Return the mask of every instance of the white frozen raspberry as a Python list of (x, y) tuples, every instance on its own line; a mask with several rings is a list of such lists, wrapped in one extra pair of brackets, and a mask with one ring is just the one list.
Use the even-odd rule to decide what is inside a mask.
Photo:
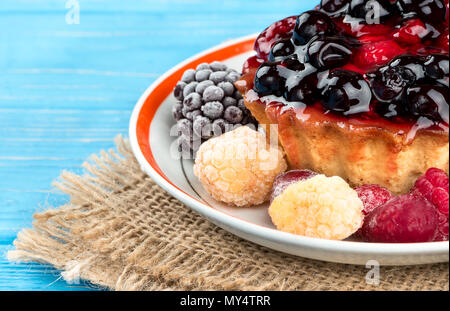
[(301, 181), (291, 185), (282, 192), (273, 202), (269, 208), (269, 213), (273, 222), (279, 230), (295, 234), (312, 237), (334, 240), (342, 240), (350, 236), (360, 228), (363, 222), (363, 204), (354, 190), (341, 177), (327, 177), (323, 175), (318, 175), (307, 180)]
[(268, 200), (273, 183), (277, 175), (285, 171), (287, 167), (283, 151), (277, 146), (268, 146), (265, 135), (246, 126), (242, 126), (219, 137), (211, 139), (201, 145), (198, 151), (194, 167), (194, 173), (208, 192), (217, 200), (240, 207), (258, 205)]

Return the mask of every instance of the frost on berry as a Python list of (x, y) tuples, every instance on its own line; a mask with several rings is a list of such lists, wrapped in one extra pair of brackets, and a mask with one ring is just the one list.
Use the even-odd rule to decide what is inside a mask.
[(376, 209), (371, 213), (367, 217), (362, 228), (362, 233), (365, 239), (371, 242), (396, 243), (406, 243), (429, 242), (433, 240), (437, 232), (438, 218), (438, 214), (432, 204), (422, 197), (414, 194), (405, 194), (394, 198)]
[(279, 230), (299, 235), (334, 240), (343, 240), (350, 236), (359, 229), (363, 221), (363, 205), (356, 192), (341, 177), (327, 177), (323, 175), (318, 175), (309, 179), (300, 181), (290, 185), (273, 201), (269, 208), (269, 213), (273, 222)]
[(253, 130), (246, 126), (242, 126), (217, 138), (213, 138), (202, 144), (198, 151), (194, 167), (194, 173), (208, 192), (217, 200), (240, 207), (258, 205), (268, 200), (271, 188), (276, 176), (280, 173), (285, 171), (287, 167), (283, 151), (277, 146), (267, 146), (265, 135)]
[(355, 189), (359, 197), (362, 201), (364, 206), (363, 214), (367, 215), (377, 208), (393, 198), (393, 194), (387, 189), (378, 185), (364, 185)]
[(438, 231), (439, 231), (435, 239), (437, 241), (449, 241), (449, 235), (448, 231), (449, 225), (449, 178), (443, 170), (435, 168), (430, 168), (425, 174), (417, 180), (413, 189), (412, 188), (412, 193), (423, 197), (435, 207), (439, 215)]
[(280, 195), (288, 186), (299, 181), (308, 179), (319, 174), (309, 170), (292, 170), (281, 174), (277, 176), (273, 185), (271, 195), (271, 204), (274, 199)]

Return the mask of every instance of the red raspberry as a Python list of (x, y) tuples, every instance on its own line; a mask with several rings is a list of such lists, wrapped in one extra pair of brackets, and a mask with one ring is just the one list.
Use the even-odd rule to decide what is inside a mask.
[(434, 239), (437, 241), (445, 241), (449, 240), (449, 179), (446, 173), (442, 170), (436, 168), (432, 168), (427, 171), (425, 175), (419, 178), (416, 182), (412, 192), (422, 196), (435, 206), (439, 215), (438, 236)]
[(429, 32), (423, 22), (419, 19), (412, 19), (405, 22), (404, 26), (399, 29), (393, 36), (397, 41), (410, 44), (416, 44), (420, 43), (423, 37)]
[(414, 194), (405, 194), (394, 198), (376, 209), (368, 216), (362, 227), (362, 234), (369, 242), (398, 243), (431, 242), (437, 234), (438, 214), (432, 204), (422, 197)]
[(438, 231), (434, 241), (448, 241), (449, 239), (449, 219), (444, 214), (438, 213), (439, 217), (438, 218), (439, 225), (438, 226)]
[[(367, 216), (373, 211), (380, 206), (384, 204), (388, 201), (393, 198), (393, 194), (387, 189), (378, 185), (364, 185), (355, 189), (364, 206), (363, 213), (365, 217), (364, 222), (366, 222)], [(362, 230), (361, 228), (355, 233), (355, 237), (362, 237)]]
[(270, 26), (260, 34), (256, 40), (254, 48), (257, 53), (258, 57), (262, 59), (267, 60), (269, 54), (274, 43), (282, 39), (289, 38), (292, 36), (293, 30), (296, 24), (297, 16), (293, 16), (282, 20), (275, 23)]
[(364, 210), (363, 211), (364, 215), (367, 215), (377, 208), (393, 198), (393, 194), (387, 189), (378, 185), (364, 185), (355, 189), (364, 206)]
[(374, 68), (372, 67), (383, 65), (387, 63), (397, 56), (405, 53), (405, 50), (400, 47), (394, 40), (384, 41), (374, 42), (370, 44), (366, 44), (360, 47), (356, 52), (354, 58), (354, 64), (360, 67), (365, 68)]
[(417, 190), (417, 191), (437, 208), (439, 212), (449, 217), (449, 178), (446, 173), (442, 170), (436, 168), (432, 168), (427, 171), (425, 175), (419, 178), (416, 182), (413, 191)]

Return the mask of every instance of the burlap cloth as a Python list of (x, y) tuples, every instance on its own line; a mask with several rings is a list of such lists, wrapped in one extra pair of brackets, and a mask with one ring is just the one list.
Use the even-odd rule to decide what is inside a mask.
[(215, 226), (188, 208), (161, 189), (141, 170), (132, 153), (128, 142), (120, 137), (116, 139), (118, 153), (112, 150), (95, 155), (85, 164), (86, 174), (82, 176), (63, 171), (59, 182), (54, 184), (71, 198), (67, 205), (35, 214), (33, 228), (22, 230), (14, 243), (16, 249), (7, 253), (10, 260), (23, 262), (34, 261), (51, 264), (62, 271), (62, 275), (68, 282), (80, 278), (113, 290), (449, 290), (449, 264), (402, 267), (381, 267), (381, 282), (379, 286), (367, 285), (364, 277), (368, 271), (365, 267), (327, 263), (295, 257), (274, 251), (243, 240)]

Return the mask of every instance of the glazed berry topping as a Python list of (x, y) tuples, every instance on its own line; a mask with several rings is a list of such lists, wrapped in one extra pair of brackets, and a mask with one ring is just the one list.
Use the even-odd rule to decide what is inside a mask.
[(319, 69), (330, 69), (339, 67), (343, 66), (349, 62), (352, 52), (350, 45), (338, 37), (320, 37), (311, 43), (308, 48), (308, 52), (309, 62), (315, 67)]
[(264, 96), (273, 94), (277, 96), (281, 96), (283, 92), (284, 86), (286, 80), (280, 75), (280, 71), (283, 67), (280, 66), (275, 63), (265, 63), (260, 66), (257, 72), (255, 78), (255, 87), (258, 93)]
[(346, 13), (349, 6), (349, 1), (345, 0), (322, 0), (320, 6), (321, 11), (333, 16), (341, 15)]
[(386, 21), (390, 16), (396, 13), (396, 7), (392, 4), (390, 0), (351, 0), (348, 13), (352, 18), (360, 19), (362, 23), (374, 24)]
[(409, 88), (407, 92), (407, 102), (408, 108), (411, 114), (418, 117), (425, 117), (437, 121), (442, 121), (448, 124), (449, 122), (449, 96), (447, 87), (440, 85), (421, 85), (419, 86)]
[(425, 21), (436, 22), (444, 22), (446, 15), (446, 8), (442, 0), (397, 0), (398, 6), (404, 18), (418, 17)]
[(394, 243), (406, 243), (429, 242), (433, 241), (437, 233), (438, 219), (438, 214), (432, 204), (422, 197), (412, 194), (406, 194), (395, 197), (376, 209), (367, 216), (362, 228), (362, 234), (365, 239), (371, 242)]
[(388, 103), (393, 101), (397, 102), (402, 100), (408, 86), (412, 85), (415, 80), (415, 76), (413, 72), (409, 69), (405, 67), (392, 67), (388, 66), (379, 69), (373, 76), (368, 76), (371, 81), (372, 90), (378, 101)]
[[(282, 104), (287, 105), (291, 102), (301, 102), (308, 106), (338, 115), (365, 120), (388, 119), (395, 123), (401, 123), (413, 126), (419, 122), (419, 128), (448, 129), (449, 54), (448, 49), (448, 0), (322, 0), (317, 9), (277, 22), (266, 29), (257, 39), (255, 45), (257, 57), (246, 63), (244, 72), (260, 67), (256, 72), (253, 87), (260, 97), (275, 95)], [(184, 89), (189, 91), (189, 81)]]
[(429, 78), (435, 80), (440, 83), (448, 87), (449, 85), (449, 59), (448, 55), (442, 54), (433, 54), (428, 56), (424, 63), (426, 74)]
[(298, 45), (304, 45), (308, 43), (314, 36), (319, 35), (330, 35), (334, 34), (335, 30), (335, 25), (329, 16), (319, 11), (308, 11), (298, 16), (294, 31), (293, 38), (294, 42)]
[(315, 68), (308, 64), (306, 64), (305, 68), (294, 75), (291, 75), (286, 81), (286, 91), (284, 96), (288, 101), (295, 102), (303, 102), (309, 104), (313, 104), (317, 99), (318, 94), (314, 91), (317, 87), (318, 79)]
[(273, 24), (263, 31), (258, 37), (255, 42), (254, 50), (257, 52), (257, 56), (262, 59), (266, 59), (270, 52), (274, 43), (278, 42), (279, 40), (287, 38), (291, 38), (293, 30), (297, 20), (297, 16), (292, 16), (277, 22)]
[(281, 40), (274, 44), (271, 50), (269, 57), (269, 61), (273, 62), (278, 61), (282, 61), (286, 57), (292, 55), (295, 51), (295, 47), (291, 40), (291, 38), (287, 38)]
[(368, 84), (361, 74), (351, 71), (339, 69), (329, 74), (327, 87), (324, 93), (325, 100), (323, 104), (324, 108), (331, 111), (344, 113), (344, 115), (370, 111), (370, 103), (372, 95)]

